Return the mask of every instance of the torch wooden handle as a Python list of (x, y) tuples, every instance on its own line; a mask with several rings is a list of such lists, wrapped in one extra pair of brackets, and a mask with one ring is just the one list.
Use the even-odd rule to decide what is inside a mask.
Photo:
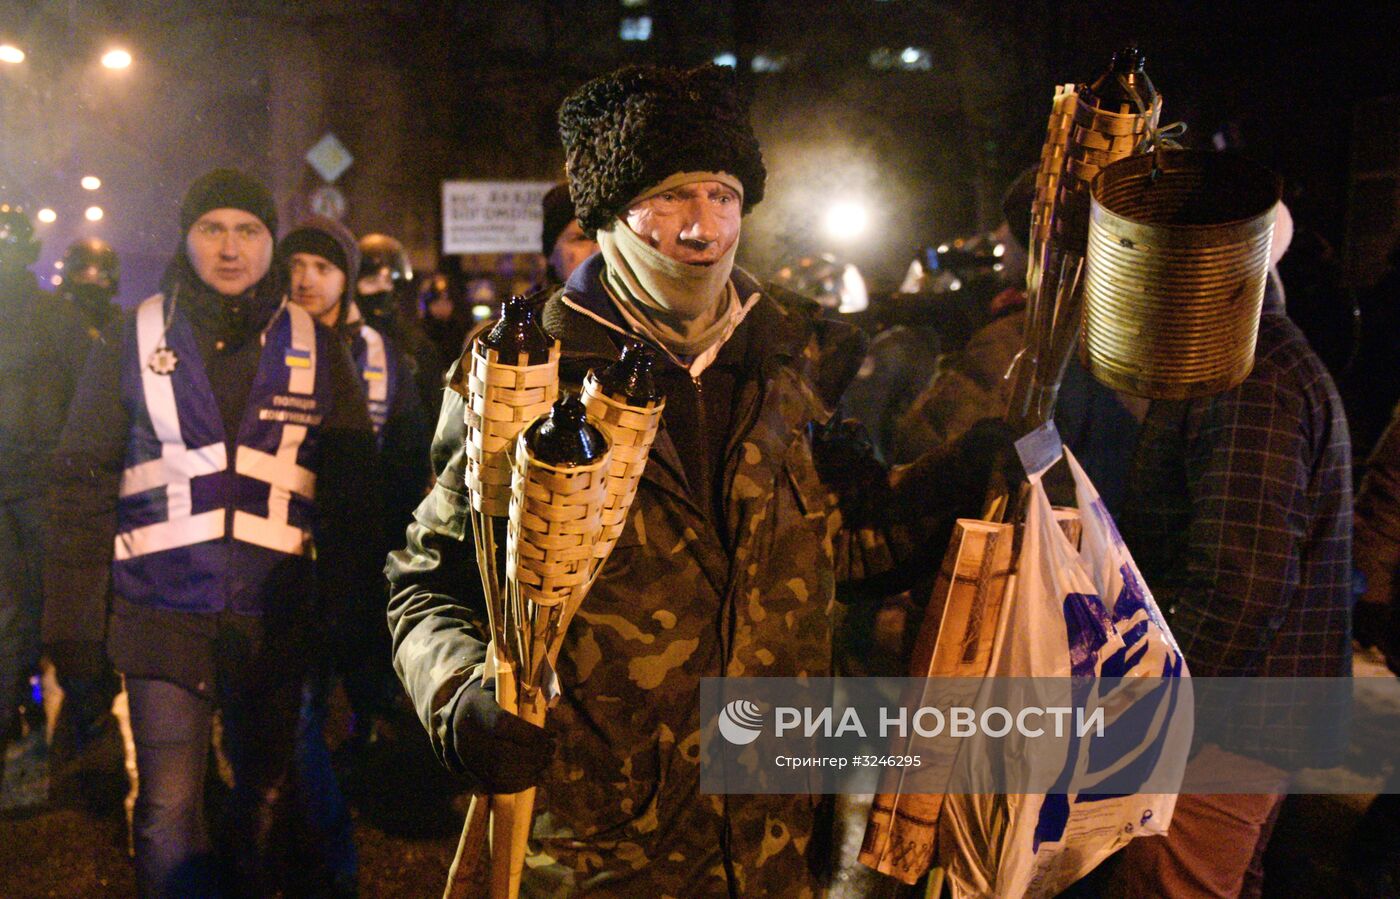
[(491, 813), (491, 797), (486, 794), (473, 794), (456, 851), (450, 868), (443, 899), (464, 899), (480, 895), (485, 887), (484, 871), (489, 860), (487, 853), (488, 824)]

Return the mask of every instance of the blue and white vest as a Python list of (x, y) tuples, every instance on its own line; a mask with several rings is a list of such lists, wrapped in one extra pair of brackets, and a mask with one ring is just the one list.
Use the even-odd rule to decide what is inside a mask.
[[(177, 309), (169, 312), (163, 296), (157, 295), (141, 303), (124, 351), (121, 388), (131, 427), (119, 495), (113, 573), (115, 590), (128, 601), (179, 611), (261, 614), (275, 593), (308, 589), (314, 555), (313, 530), (318, 433), (331, 402), (329, 360), (320, 350), (313, 320), (302, 308), (287, 303), (264, 334), (259, 368), (250, 389), (230, 468), (225, 430), (188, 319)], [(179, 357), (173, 372), (161, 375), (151, 368), (152, 355), (164, 344)]]
[(368, 413), (374, 430), (377, 445), (381, 448), (383, 439), (382, 431), (400, 387), (401, 375), (396, 357), (387, 350), (385, 340), (380, 332), (366, 324), (361, 325), (358, 333), (364, 345), (355, 360), (365, 387)]

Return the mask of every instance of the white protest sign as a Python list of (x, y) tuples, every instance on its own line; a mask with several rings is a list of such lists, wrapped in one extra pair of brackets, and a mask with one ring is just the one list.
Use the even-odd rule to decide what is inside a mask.
[(443, 253), (447, 255), (481, 253), (508, 253), (541, 252), (542, 196), (553, 186), (550, 181), (444, 181), (443, 186)]

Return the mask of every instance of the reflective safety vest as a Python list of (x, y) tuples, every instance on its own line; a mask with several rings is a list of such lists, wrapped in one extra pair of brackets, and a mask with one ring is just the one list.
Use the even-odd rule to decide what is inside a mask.
[(376, 438), (376, 443), (382, 448), (382, 429), (387, 421), (400, 384), (401, 377), (396, 359), (387, 351), (385, 341), (380, 332), (366, 324), (361, 324), (359, 334), (363, 342), (363, 350), (357, 354), (356, 362), (365, 386), (368, 412)]
[[(251, 386), (229, 468), (227, 435), (187, 317), (158, 294), (138, 306), (134, 330), (124, 348), (121, 392), (131, 425), (119, 495), (113, 573), (115, 590), (128, 601), (181, 611), (261, 613), (271, 592), (306, 588), (314, 556), (313, 529), (318, 429), (331, 404), (329, 364), (309, 313), (287, 303), (264, 334), (259, 368)], [(151, 361), (163, 347), (176, 354), (175, 368)]]

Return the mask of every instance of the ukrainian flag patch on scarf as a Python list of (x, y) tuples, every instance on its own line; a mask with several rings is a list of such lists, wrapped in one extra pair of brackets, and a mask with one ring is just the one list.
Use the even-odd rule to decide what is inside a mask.
[(384, 380), (386, 376), (386, 372), (383, 368), (370, 366), (366, 366), (363, 375), (364, 379), (371, 381)]
[(292, 368), (309, 368), (311, 365), (311, 353), (309, 349), (300, 349), (295, 347), (291, 347), (286, 350), (285, 361), (286, 366)]

